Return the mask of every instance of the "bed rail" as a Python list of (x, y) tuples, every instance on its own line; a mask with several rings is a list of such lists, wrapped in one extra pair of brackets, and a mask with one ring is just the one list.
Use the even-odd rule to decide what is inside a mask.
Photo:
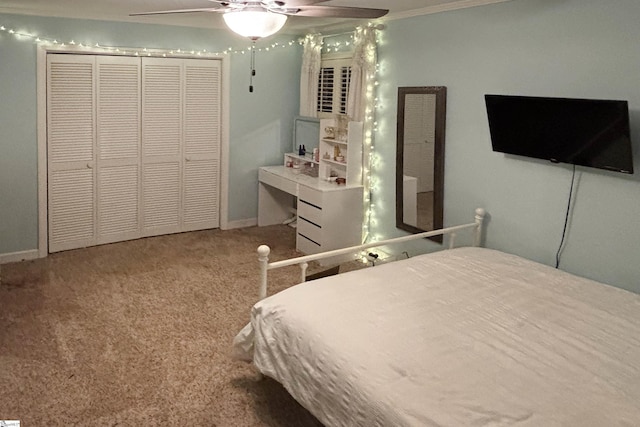
[(259, 299), (261, 300), (265, 298), (267, 294), (267, 275), (269, 270), (298, 264), (301, 269), (301, 282), (306, 281), (306, 271), (308, 267), (308, 262), (331, 257), (356, 253), (369, 248), (394, 244), (441, 235), (449, 235), (449, 249), (454, 248), (456, 233), (461, 230), (473, 229), (473, 246), (480, 246), (484, 219), (486, 214), (485, 210), (478, 207), (475, 211), (475, 221), (471, 223), (395, 238), (329, 251), (289, 259), (270, 263), (268, 258), (270, 251), (269, 245), (260, 245), (257, 250), (260, 267), (260, 278)]

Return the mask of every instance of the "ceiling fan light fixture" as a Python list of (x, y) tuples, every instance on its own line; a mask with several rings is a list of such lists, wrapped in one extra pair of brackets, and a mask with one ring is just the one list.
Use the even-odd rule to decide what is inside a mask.
[(287, 19), (286, 15), (263, 10), (240, 10), (223, 13), (223, 17), (227, 26), (234, 32), (240, 35), (254, 40), (272, 35), (279, 31), (284, 25)]

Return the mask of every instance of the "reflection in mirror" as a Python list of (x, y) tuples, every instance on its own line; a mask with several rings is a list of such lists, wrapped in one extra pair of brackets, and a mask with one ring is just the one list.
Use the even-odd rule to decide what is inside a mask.
[(300, 116), (294, 117), (293, 138), (293, 152), (297, 153), (299, 145), (305, 145), (306, 150), (313, 153), (313, 149), (318, 147), (319, 129), (319, 119), (310, 117)]
[[(428, 87), (399, 87), (398, 94), (396, 180), (396, 227), (415, 233), (443, 228), (444, 164), (444, 149), (446, 106), (446, 87), (438, 86)], [(441, 235), (433, 239), (441, 242)]]

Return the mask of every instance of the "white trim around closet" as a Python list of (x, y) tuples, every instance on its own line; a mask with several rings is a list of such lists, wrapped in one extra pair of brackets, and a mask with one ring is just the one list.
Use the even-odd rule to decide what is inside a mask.
[(220, 229), (224, 230), (229, 229), (228, 211), (229, 169), (229, 151), (230, 129), (230, 118), (229, 114), (230, 108), (230, 61), (226, 55), (222, 60), (222, 84), (221, 93), (222, 97), (221, 104), (222, 112), (221, 123), (222, 127), (221, 140), (221, 154), (220, 163), (221, 169), (220, 186)]
[[(102, 55), (106, 53), (100, 49), (64, 47), (38, 46), (37, 51), (37, 79), (36, 83), (37, 95), (37, 133), (38, 183), (38, 250), (24, 255), (36, 258), (35, 253), (40, 258), (48, 256), (48, 230), (47, 211), (48, 207), (47, 196), (47, 118), (46, 79), (47, 53), (61, 53)], [(230, 120), (229, 116), (230, 96), (230, 60), (224, 56), (194, 56), (180, 56), (184, 59), (205, 59), (220, 60), (222, 65), (221, 134), (220, 181), (220, 229), (229, 229), (228, 212), (228, 191), (229, 185), (228, 181), (229, 161), (229, 126)], [(6, 254), (21, 256), (21, 254)]]

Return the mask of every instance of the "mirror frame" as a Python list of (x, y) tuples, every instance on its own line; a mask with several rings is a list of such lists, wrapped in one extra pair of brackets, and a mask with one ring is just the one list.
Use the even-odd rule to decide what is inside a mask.
[[(303, 141), (298, 141), (299, 137), (299, 128), (298, 123), (304, 123), (315, 124), (318, 128), (318, 129), (314, 136), (314, 140), (318, 147), (318, 139), (320, 134), (319, 129), (320, 119), (316, 117), (300, 116), (295, 116), (293, 122), (293, 145), (292, 150), (297, 154), (298, 146)], [(313, 150), (312, 146), (309, 151)]]
[[(444, 154), (446, 119), (446, 86), (425, 86), (423, 87), (398, 87), (396, 158), (396, 227), (403, 230), (414, 234), (427, 231), (403, 222), (403, 204), (404, 138), (405, 99), (408, 94), (435, 94), (436, 100), (435, 132), (434, 141), (434, 195), (433, 218), (433, 230), (443, 228), (444, 179)], [(429, 238), (442, 244), (442, 235)]]

